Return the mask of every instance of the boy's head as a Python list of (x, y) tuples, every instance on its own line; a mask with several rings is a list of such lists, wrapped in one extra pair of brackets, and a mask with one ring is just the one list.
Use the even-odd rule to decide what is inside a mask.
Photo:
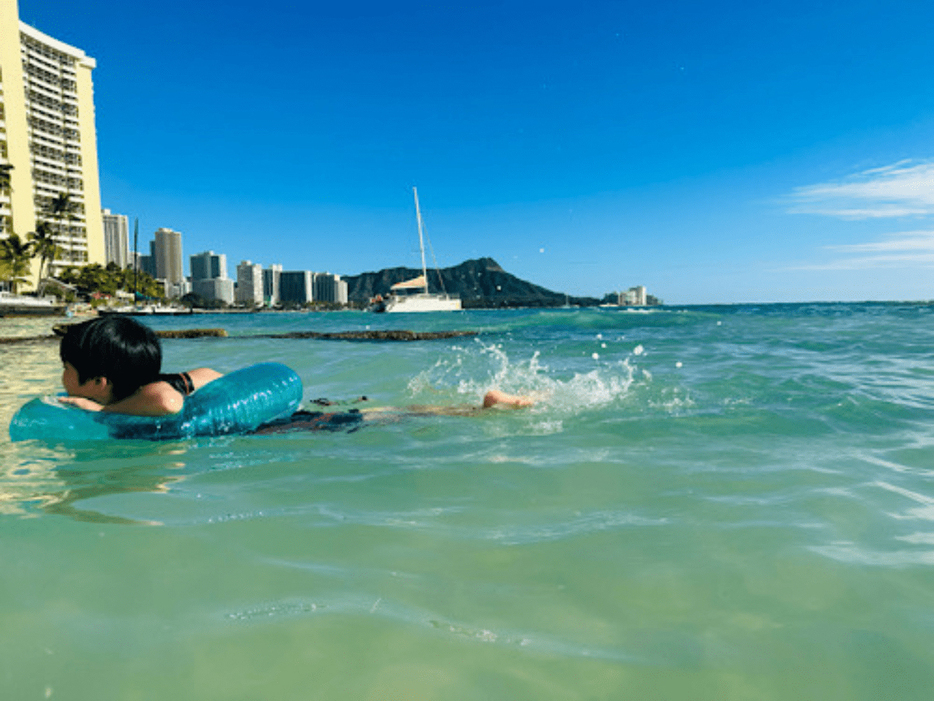
[(110, 315), (68, 326), (60, 344), (60, 356), (63, 363), (67, 363), (74, 367), (80, 385), (96, 378), (106, 378), (111, 392), (111, 401), (117, 401), (132, 395), (139, 387), (157, 380), (161, 367), (161, 347), (158, 338), (152, 330), (129, 317)]

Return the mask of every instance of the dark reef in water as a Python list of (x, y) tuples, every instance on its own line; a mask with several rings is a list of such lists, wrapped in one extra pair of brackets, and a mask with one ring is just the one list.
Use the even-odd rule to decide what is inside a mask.
[(455, 331), (415, 332), (408, 330), (367, 330), (363, 331), (335, 332), (292, 332), (280, 334), (269, 334), (261, 336), (250, 336), (250, 338), (259, 337), (281, 339), (305, 339), (383, 341), (411, 341), (434, 340), (474, 336), (478, 333), (473, 331)]

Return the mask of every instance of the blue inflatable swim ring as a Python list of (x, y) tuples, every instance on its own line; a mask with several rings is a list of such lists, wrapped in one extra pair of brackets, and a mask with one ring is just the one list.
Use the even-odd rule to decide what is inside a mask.
[(292, 414), (301, 404), (303, 391), (300, 378), (293, 370), (279, 363), (261, 363), (232, 372), (207, 384), (185, 399), (183, 409), (177, 414), (159, 417), (144, 417), (102, 412), (93, 412), (62, 404), (54, 397), (35, 398), (21, 407), (13, 417), (9, 429), (11, 441), (36, 439), (56, 443), (116, 438), (154, 440), (180, 439), (198, 436), (215, 436), (250, 432), (267, 422)]

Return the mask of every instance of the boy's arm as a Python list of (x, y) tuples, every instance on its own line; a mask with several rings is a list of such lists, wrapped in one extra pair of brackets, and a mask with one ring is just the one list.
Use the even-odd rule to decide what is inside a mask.
[[(143, 416), (162, 416), (176, 413), (182, 410), (185, 397), (165, 381), (158, 381), (143, 386), (131, 396), (103, 407), (102, 411)], [(192, 370), (188, 373), (195, 391), (206, 384), (223, 375), (209, 368), (198, 368)]]
[(104, 405), (92, 399), (80, 396), (59, 397), (58, 401), (89, 411), (101, 411), (105, 412), (141, 416), (162, 416), (176, 413), (181, 410), (184, 402), (183, 396), (166, 382), (158, 381), (144, 386), (131, 396), (119, 401)]
[(70, 405), (89, 411), (100, 411), (103, 409), (103, 405), (89, 398), (78, 396), (61, 396), (56, 398), (60, 403)]

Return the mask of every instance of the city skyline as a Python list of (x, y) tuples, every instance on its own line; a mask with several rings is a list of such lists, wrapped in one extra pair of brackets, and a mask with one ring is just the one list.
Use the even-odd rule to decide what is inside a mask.
[[(152, 240), (148, 242), (149, 255), (134, 253), (131, 268), (136, 266), (163, 284), (168, 299), (180, 299), (190, 292), (208, 301), (221, 301), (229, 305), (238, 304), (252, 305), (275, 304), (282, 302), (323, 302), (348, 304), (348, 286), (341, 276), (328, 271), (284, 270), (281, 264), (274, 263), (264, 266), (247, 259), (236, 265), (236, 277), (229, 277), (226, 254), (211, 249), (188, 255), (189, 275), (184, 274), (185, 263), (183, 233), (163, 227), (155, 232)], [(287, 284), (280, 285), (280, 278), (284, 273), (285, 277), (296, 276), (305, 283), (280, 294)], [(108, 258), (110, 258), (110, 247), (115, 236), (107, 236)], [(127, 219), (108, 212), (106, 217)], [(122, 235), (127, 236), (124, 225)]]
[(232, 260), (301, 260), (301, 268), (334, 270), (345, 276), (397, 266), (417, 267), (417, 239), (409, 189), (417, 184), (439, 268), (489, 255), (512, 274), (558, 292), (594, 297), (638, 282), (671, 303), (895, 299), (930, 299), (934, 241), (934, 98), (924, 88), (928, 64), (925, 32), (934, 10), (925, 3), (787, 3), (776, 9), (675, 1), (652, 4), (483, 2), (461, 7), (356, 2), (338, 7), (314, 2), (300, 8), (275, 0), (261, 8), (234, 0), (220, 14), (212, 4), (169, 1), (156, 10), (104, 0), (73, 14), (46, 0), (18, 0), (22, 21), (93, 55), (102, 205), (152, 230), (163, 225), (185, 232), (192, 250), (224, 249)]

